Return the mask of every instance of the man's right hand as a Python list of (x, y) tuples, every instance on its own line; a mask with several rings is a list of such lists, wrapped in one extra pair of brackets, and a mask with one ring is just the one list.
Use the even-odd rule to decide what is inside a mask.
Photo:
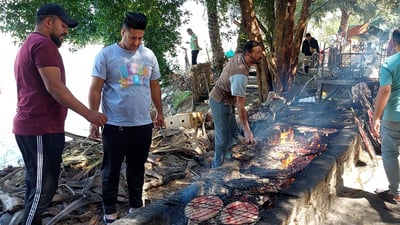
[(372, 135), (376, 138), (380, 138), (380, 132), (381, 120), (379, 119), (372, 119), (371, 129), (372, 133)]
[(244, 132), (245, 136), (245, 140), (246, 144), (253, 144), (257, 143), (255, 141), (255, 139), (252, 132), (249, 130), (250, 131), (245, 132), (247, 131)]
[(108, 119), (106, 115), (102, 113), (96, 111), (90, 110), (90, 111), (87, 117), (86, 118), (89, 122), (95, 125), (100, 127), (101, 126), (105, 125)]

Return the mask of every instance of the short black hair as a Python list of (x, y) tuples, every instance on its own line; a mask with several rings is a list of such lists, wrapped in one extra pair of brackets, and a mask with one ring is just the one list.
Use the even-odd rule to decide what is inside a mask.
[(253, 40), (249, 40), (251, 41), (247, 41), (243, 47), (243, 52), (244, 54), (248, 52), (252, 52), (252, 49), (255, 47), (261, 46), (262, 45), (258, 42)]
[(393, 41), (398, 45), (400, 46), (400, 29), (395, 29), (392, 34)]
[(311, 34), (310, 33), (306, 33), (306, 37), (311, 37)]
[(125, 18), (123, 22), (123, 27), (126, 28), (136, 29), (141, 30), (145, 30), (147, 25), (147, 20), (146, 16), (142, 13), (136, 12), (126, 12), (125, 14)]

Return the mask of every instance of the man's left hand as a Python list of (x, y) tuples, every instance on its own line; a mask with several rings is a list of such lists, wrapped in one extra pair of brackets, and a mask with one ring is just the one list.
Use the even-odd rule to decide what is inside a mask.
[(157, 113), (155, 118), (154, 125), (157, 128), (163, 128), (165, 127), (165, 123), (163, 114), (161, 113)]

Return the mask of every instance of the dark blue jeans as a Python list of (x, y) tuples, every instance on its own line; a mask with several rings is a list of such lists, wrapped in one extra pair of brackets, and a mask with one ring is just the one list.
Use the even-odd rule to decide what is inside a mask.
[(191, 51), (192, 61), (192, 65), (196, 65), (197, 63), (197, 59), (199, 52), (199, 50), (193, 50)]
[(236, 141), (239, 135), (239, 130), (236, 119), (235, 114), (235, 107), (231, 105), (223, 103), (224, 102), (219, 103), (212, 98), (210, 98), (209, 101), (214, 122), (215, 135), (215, 139), (214, 156), (211, 167), (214, 168), (221, 166), (226, 158), (231, 158), (231, 153), (229, 149)]
[(59, 134), (49, 134), (38, 136), (15, 135), (16, 141), (22, 154), (25, 165), (26, 174), (25, 175), (26, 188), (25, 199), (25, 208), (23, 224), (26, 225), (41, 225), (42, 221), (41, 214), (46, 211), (58, 187), (58, 181), (60, 173), (60, 165), (62, 161), (62, 153), (64, 149), (65, 141), (65, 136), (64, 132)]
[(126, 171), (129, 200), (129, 206), (132, 208), (138, 208), (143, 206), (142, 199), (142, 195), (144, 180), (144, 175), (145, 169), (144, 165), (147, 160), (152, 139), (152, 132), (153, 124), (148, 125), (132, 127), (122, 127), (110, 125), (105, 125), (104, 127), (102, 136), (103, 140), (103, 148), (104, 152), (102, 170), (102, 193), (103, 205), (105, 214), (112, 214), (117, 212), (116, 205), (118, 192), (120, 173), (122, 163), (125, 158), (126, 164)]

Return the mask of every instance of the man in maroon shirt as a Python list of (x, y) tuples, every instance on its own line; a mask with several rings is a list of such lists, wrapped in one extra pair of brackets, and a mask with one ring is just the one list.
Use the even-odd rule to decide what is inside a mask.
[(46, 210), (54, 195), (58, 186), (58, 181), (60, 173), (60, 167), (65, 141), (64, 125), (68, 108), (72, 109), (92, 123), (102, 127), (108, 119), (104, 114), (90, 110), (73, 96), (65, 84), (65, 72), (62, 58), (58, 50), (68, 33), (68, 28), (73, 28), (77, 26), (77, 22), (71, 19), (61, 6), (54, 4), (46, 4), (38, 9), (35, 22), (35, 30), (29, 35), (17, 54), (14, 67), (18, 98), (16, 115), (14, 119), (13, 130), (26, 167), (26, 176), (25, 211), (23, 221), (24, 225), (42, 224), (41, 214)]

